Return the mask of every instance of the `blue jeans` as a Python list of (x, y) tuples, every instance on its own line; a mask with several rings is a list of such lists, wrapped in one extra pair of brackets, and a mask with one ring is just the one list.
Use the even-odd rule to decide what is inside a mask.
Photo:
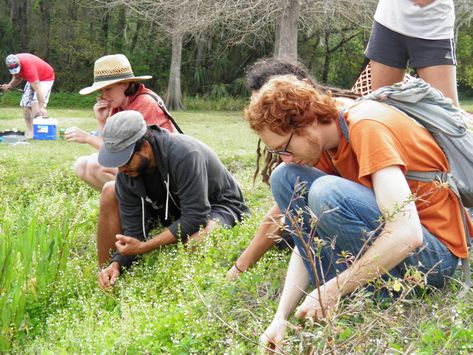
[[(276, 202), (285, 216), (288, 227), (303, 259), (313, 285), (321, 284), (331, 279), (348, 267), (351, 258), (361, 255), (381, 232), (380, 219), (381, 213), (376, 202), (373, 190), (352, 181), (336, 176), (328, 175), (317, 169), (291, 164), (280, 164), (271, 175), (271, 189)], [(427, 284), (438, 288), (443, 287), (454, 272), (458, 263), (458, 258), (422, 225), (424, 244), (387, 274), (401, 279), (409, 267), (413, 267), (427, 274)], [(314, 224), (315, 216), (319, 220)]]

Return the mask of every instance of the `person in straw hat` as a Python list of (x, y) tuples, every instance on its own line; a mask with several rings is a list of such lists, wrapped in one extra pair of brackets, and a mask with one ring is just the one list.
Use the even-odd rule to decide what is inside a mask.
[[(166, 112), (160, 107), (159, 102), (164, 106), (160, 97), (141, 83), (141, 81), (151, 79), (151, 75), (135, 76), (129, 61), (125, 55), (121, 54), (102, 56), (94, 63), (94, 81), (92, 85), (79, 91), (82, 96), (97, 92), (100, 93), (93, 108), (98, 124), (98, 131), (101, 132), (107, 119), (112, 115), (123, 110), (135, 110), (141, 113), (148, 125), (157, 125), (174, 133), (176, 129)], [(97, 153), (92, 155), (79, 157), (73, 167), (77, 176), (98, 191), (102, 191), (104, 184), (110, 181), (114, 181), (118, 169), (102, 167), (97, 161)], [(88, 144), (97, 149), (102, 146), (102, 138), (86, 132), (78, 127), (69, 127), (65, 133), (65, 138), (69, 141), (84, 144)]]

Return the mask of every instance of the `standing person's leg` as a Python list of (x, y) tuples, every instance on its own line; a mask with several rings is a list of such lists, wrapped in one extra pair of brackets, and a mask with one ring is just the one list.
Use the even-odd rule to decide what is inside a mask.
[(407, 42), (410, 58), (410, 66), (416, 69), (419, 77), (442, 92), (446, 97), (450, 98), (455, 106), (459, 107), (458, 95), (457, 91), (456, 68), (457, 63), (456, 59), (454, 39), (434, 40), (428, 40), (416, 38), (408, 38)]
[(371, 90), (374, 91), (382, 87), (387, 86), (393, 85), (395, 83), (400, 82), (404, 79), (405, 73), (405, 69), (398, 68), (389, 66), (375, 61), (370, 59), (371, 71)]
[(22, 108), (25, 124), (26, 128), (25, 137), (29, 139), (32, 139), (33, 137), (33, 120), (32, 111), (30, 107), (24, 107)]
[[(335, 176), (324, 176), (313, 183), (309, 193), (309, 205), (314, 214), (319, 218), (316, 229), (316, 234), (322, 241), (322, 248), (314, 248), (316, 253), (315, 263), (321, 263), (323, 272), (318, 278), (326, 282), (351, 265), (355, 258), (359, 257), (380, 234), (382, 229), (380, 222), (381, 213), (378, 208), (374, 194), (372, 190), (354, 182)], [(402, 278), (409, 267), (413, 266), (427, 274), (427, 284), (437, 287), (442, 287), (455, 270), (459, 259), (451, 253), (448, 248), (444, 245), (423, 226), (424, 245), (388, 273), (392, 276)]]
[(104, 185), (100, 198), (99, 217), (97, 227), (97, 240), (98, 260), (99, 268), (105, 265), (110, 258), (110, 251), (115, 249), (116, 235), (122, 233), (121, 222), (120, 218), (118, 201), (115, 194), (115, 181), (110, 181)]
[(444, 95), (452, 100), (453, 105), (459, 107), (458, 93), (457, 91), (456, 66), (450, 65), (438, 65), (436, 66), (426, 67), (417, 69), (417, 72), (420, 78), (427, 82), (432, 86), (441, 91)]
[[(38, 83), (43, 96), (44, 102), (44, 107), (46, 110), (47, 104), (48, 104), (51, 91), (54, 81), (42, 81)], [(34, 118), (40, 116), (42, 116), (38, 101), (36, 91), (35, 93), (33, 89), (33, 96), (31, 104), (32, 117)]]
[(32, 107), (31, 107), (33, 103), (34, 91), (30, 84), (27, 81), (24, 88), (22, 97), (20, 101), (20, 106), (22, 109), (26, 127), (25, 137), (30, 139), (33, 138), (33, 119), (34, 117), (32, 113)]
[(403, 80), (408, 60), (409, 59), (404, 36), (389, 29), (375, 21), (373, 25), (368, 45), (365, 52), (366, 57), (370, 59), (371, 71), (371, 90), (375, 90), (381, 87), (391, 85)]

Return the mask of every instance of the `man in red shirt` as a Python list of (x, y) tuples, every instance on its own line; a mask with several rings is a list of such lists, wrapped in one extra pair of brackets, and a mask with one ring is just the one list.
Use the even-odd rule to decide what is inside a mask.
[(3, 90), (9, 90), (17, 86), (24, 80), (27, 82), (24, 88), (24, 92), (19, 105), (23, 108), (25, 121), (27, 129), (26, 134), (26, 138), (32, 138), (33, 134), (33, 118), (39, 116), (47, 116), (46, 106), (49, 100), (50, 93), (55, 79), (54, 69), (46, 62), (40, 58), (32, 54), (26, 53), (21, 53), (17, 54), (11, 54), (6, 57), (6, 64), (12, 76), (11, 81), (7, 84), (2, 84), (0, 87)]

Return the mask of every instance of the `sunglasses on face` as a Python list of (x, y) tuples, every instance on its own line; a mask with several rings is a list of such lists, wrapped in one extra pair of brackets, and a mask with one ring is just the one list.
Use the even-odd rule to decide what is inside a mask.
[(288, 150), (288, 147), (291, 141), (294, 134), (294, 131), (293, 131), (290, 136), (284, 148), (279, 150), (275, 150), (267, 149), (267, 152), (270, 153), (279, 155), (284, 156), (292, 156), (293, 154), (292, 152)]
[(19, 64), (17, 63), (13, 64), (8, 64), (8, 69), (15, 69), (19, 67)]

